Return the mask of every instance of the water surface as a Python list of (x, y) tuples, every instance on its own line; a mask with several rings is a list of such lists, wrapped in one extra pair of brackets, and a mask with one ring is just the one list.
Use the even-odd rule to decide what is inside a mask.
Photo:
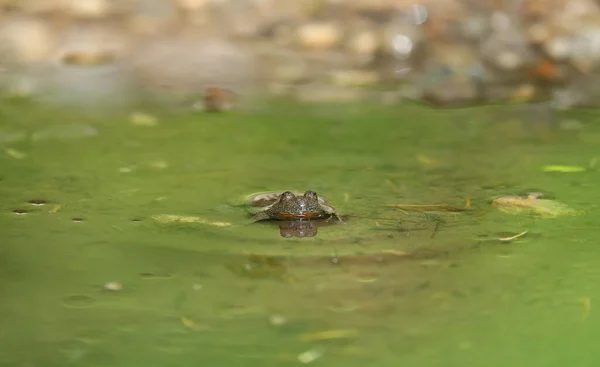
[[(600, 128), (594, 111), (581, 111), (565, 116), (583, 123), (575, 130), (565, 130), (550, 121), (537, 121), (534, 115), (505, 113), (509, 106), (439, 111), (417, 106), (389, 108), (367, 105), (298, 105), (278, 100), (267, 108), (219, 115), (145, 110), (156, 118), (157, 124), (136, 125), (124, 114), (99, 117), (13, 103), (3, 105), (0, 138), (4, 155), (0, 158), (0, 232), (1, 345), (1, 366), (149, 366), (209, 364), (219, 366), (299, 366), (298, 356), (308, 350), (322, 354), (313, 364), (337, 366), (534, 366), (593, 365), (599, 356), (594, 342), (600, 335), (594, 305), (600, 294), (598, 238), (598, 173), (594, 168), (575, 173), (544, 173), (542, 167), (549, 164), (593, 166), (600, 141)], [(316, 238), (282, 238), (276, 226), (251, 224), (238, 199), (248, 193), (282, 189), (313, 190), (330, 198), (334, 207), (351, 218), (347, 223), (321, 228)], [(535, 190), (587, 213), (582, 216), (547, 219), (498, 213), (491, 208), (490, 200), (501, 195), (520, 194)], [(440, 213), (444, 223), (438, 227), (424, 215), (387, 206), (393, 204), (440, 204), (470, 209), (466, 212)], [(164, 214), (200, 218), (204, 223), (157, 223), (151, 217)], [(529, 233), (511, 242), (496, 239), (525, 231)], [(121, 291), (104, 290), (107, 281), (124, 285)], [(231, 223), (226, 227), (214, 226), (213, 222)]]

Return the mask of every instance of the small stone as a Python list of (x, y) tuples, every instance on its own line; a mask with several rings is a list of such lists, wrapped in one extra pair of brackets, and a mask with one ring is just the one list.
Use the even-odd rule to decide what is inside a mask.
[(233, 109), (236, 105), (238, 97), (233, 91), (227, 89), (216, 87), (210, 87), (206, 89), (204, 99), (204, 110), (208, 112), (214, 112), (229, 111)]
[(480, 16), (471, 16), (464, 20), (461, 24), (462, 32), (465, 37), (472, 40), (478, 41), (484, 38), (489, 30), (489, 24), (485, 18)]
[(380, 45), (380, 40), (374, 32), (367, 30), (362, 31), (358, 32), (350, 37), (347, 42), (347, 48), (352, 52), (358, 55), (371, 55), (376, 52)]
[(527, 83), (529, 84), (524, 84), (517, 87), (512, 96), (513, 100), (516, 102), (525, 102), (533, 100), (536, 95), (537, 89), (536, 91), (536, 87), (532, 84)]
[(107, 0), (67, 0), (67, 11), (75, 16), (84, 17), (90, 17), (97, 18), (105, 16), (110, 10), (110, 5)]
[(333, 23), (327, 23), (311, 23), (301, 26), (297, 31), (297, 36), (302, 46), (311, 49), (323, 49), (332, 48), (338, 44), (342, 37), (342, 32), (339, 26)]
[(185, 10), (189, 11), (193, 11), (201, 9), (210, 4), (210, 0), (176, 0), (177, 5), (182, 9)]
[(7, 54), (17, 62), (34, 62), (47, 61), (54, 48), (56, 40), (53, 29), (48, 22), (36, 17), (20, 16), (16, 16), (1, 20), (0, 27), (0, 49), (6, 50)]
[(555, 60), (559, 61), (563, 61), (569, 58), (571, 49), (571, 40), (565, 37), (556, 37), (546, 41), (544, 44), (544, 49), (549, 56)]
[(374, 71), (348, 70), (341, 70), (332, 72), (331, 77), (334, 84), (342, 86), (360, 86), (373, 85), (379, 81), (379, 74)]
[(527, 32), (528, 40), (535, 44), (541, 44), (546, 42), (551, 37), (551, 33), (549, 28), (546, 23), (535, 23), (528, 28)]

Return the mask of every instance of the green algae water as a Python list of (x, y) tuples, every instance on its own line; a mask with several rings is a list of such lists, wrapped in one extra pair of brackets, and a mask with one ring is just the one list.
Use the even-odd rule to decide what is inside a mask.
[[(303, 363), (330, 366), (596, 366), (600, 357), (595, 341), (600, 337), (600, 325), (595, 307), (600, 297), (599, 204), (597, 160), (600, 142), (597, 111), (572, 112), (564, 118), (582, 122), (575, 131), (504, 112), (512, 107), (500, 106), (445, 111), (410, 105), (391, 108), (369, 105), (301, 105), (279, 100), (261, 109), (220, 114), (144, 110), (151, 118), (133, 119), (128, 115), (92, 116), (9, 102), (0, 111), (0, 234), (0, 316), (0, 366), (295, 366)], [(283, 189), (317, 191), (350, 220), (318, 229), (318, 235), (308, 238), (282, 238), (276, 224), (252, 224), (238, 199), (250, 193)], [(552, 218), (499, 212), (489, 205), (495, 197), (539, 192), (586, 214)], [(543, 172), (546, 165), (582, 166), (573, 172)], [(444, 204), (436, 211), (422, 210), (426, 205)]]

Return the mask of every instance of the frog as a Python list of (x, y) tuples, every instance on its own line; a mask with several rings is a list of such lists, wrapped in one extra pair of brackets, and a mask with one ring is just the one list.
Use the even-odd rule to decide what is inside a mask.
[(334, 208), (328, 204), (328, 200), (319, 196), (315, 191), (309, 190), (302, 193), (295, 193), (291, 191), (262, 193), (257, 194), (250, 196), (251, 205), (255, 207), (261, 207), (261, 209), (251, 217), (254, 222), (269, 221), (293, 221), (324, 220), (333, 219), (341, 221), (341, 217), (336, 213)]

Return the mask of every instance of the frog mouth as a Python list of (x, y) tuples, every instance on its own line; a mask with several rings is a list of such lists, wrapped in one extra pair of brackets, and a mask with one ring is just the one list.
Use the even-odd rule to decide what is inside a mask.
[(280, 212), (279, 211), (278, 216), (285, 219), (302, 219), (317, 218), (322, 216), (320, 212), (314, 212), (294, 213), (284, 212)]

